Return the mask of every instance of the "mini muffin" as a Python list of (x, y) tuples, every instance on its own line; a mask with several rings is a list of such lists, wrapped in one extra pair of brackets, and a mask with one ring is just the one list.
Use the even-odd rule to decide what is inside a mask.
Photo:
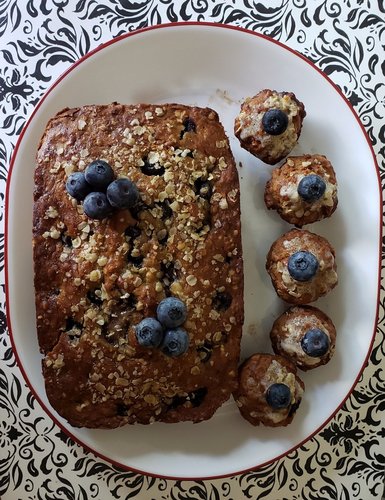
[(334, 170), (329, 160), (324, 155), (304, 155), (289, 157), (281, 167), (273, 170), (271, 179), (266, 184), (264, 200), (268, 209), (275, 209), (284, 220), (299, 227), (312, 223), (331, 216), (338, 205), (337, 190), (337, 183)]
[(275, 164), (287, 156), (295, 146), (300, 136), (303, 120), (306, 114), (303, 103), (299, 101), (292, 92), (279, 92), (265, 88), (256, 95), (247, 99), (242, 103), (240, 113), (235, 119), (234, 132), (242, 147), (267, 164)]
[(276, 240), (272, 245), (267, 255), (266, 268), (269, 274), (276, 292), (280, 298), (291, 304), (306, 304), (312, 302), (325, 295), (337, 285), (338, 280), (334, 249), (326, 239), (306, 230), (292, 229)]
[(239, 367), (239, 386), (234, 396), (241, 415), (253, 425), (261, 424), (272, 427), (285, 426), (291, 422), (301, 401), (304, 390), (304, 384), (296, 373), (298, 368), (289, 360), (281, 356), (269, 354), (254, 354)]
[(306, 371), (328, 363), (334, 353), (336, 338), (336, 329), (331, 319), (324, 313), (316, 307), (308, 306), (293, 306), (276, 319), (271, 330), (270, 335), (273, 349), (275, 353), (289, 358), (300, 368), (304, 371)]

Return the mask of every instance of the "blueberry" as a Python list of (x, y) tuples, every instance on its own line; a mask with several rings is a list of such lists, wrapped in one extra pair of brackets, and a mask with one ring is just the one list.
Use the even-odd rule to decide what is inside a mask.
[(313, 202), (319, 199), (324, 195), (326, 188), (326, 184), (324, 180), (319, 176), (315, 174), (311, 174), (302, 178), (298, 185), (297, 191), (299, 195), (304, 201), (309, 202)]
[(212, 304), (213, 308), (217, 311), (223, 311), (227, 310), (230, 306), (232, 302), (232, 295), (227, 292), (221, 292), (217, 291), (214, 296), (212, 300)]
[(212, 188), (210, 182), (201, 178), (199, 178), (195, 180), (194, 185), (195, 192), (201, 197), (205, 199), (209, 200), (212, 194)]
[(166, 294), (169, 290), (169, 287), (174, 281), (178, 279), (178, 271), (176, 270), (173, 262), (161, 262), (160, 266), (160, 270), (162, 273), (162, 281), (166, 288)]
[(201, 405), (207, 395), (208, 391), (207, 387), (201, 387), (193, 391), (189, 392), (185, 395), (182, 396), (177, 394), (173, 397), (171, 402), (168, 406), (169, 410), (175, 409), (183, 405), (188, 401), (191, 407), (197, 407)]
[(170, 201), (167, 199), (166, 198), (163, 202), (159, 202), (155, 204), (155, 208), (156, 207), (163, 211), (162, 212), (161, 218), (162, 220), (166, 220), (170, 219), (173, 215), (173, 211), (170, 206)]
[(176, 357), (181, 355), (187, 351), (189, 344), (189, 337), (187, 333), (184, 329), (180, 328), (172, 329), (166, 331), (164, 337), (161, 347), (163, 352), (167, 355), (171, 357)]
[(161, 165), (157, 163), (153, 164), (148, 161), (147, 158), (143, 158), (144, 165), (140, 167), (143, 174), (150, 176), (160, 176), (164, 174), (165, 170), (164, 166)]
[(302, 282), (310, 281), (315, 275), (318, 269), (319, 265), (317, 258), (309, 251), (298, 251), (290, 256), (288, 262), (288, 269), (289, 273), (293, 279)]
[(183, 121), (183, 123), (185, 132), (196, 132), (196, 124), (192, 118), (188, 117)]
[(279, 135), (283, 133), (287, 129), (288, 123), (288, 117), (286, 113), (279, 109), (270, 109), (264, 113), (262, 120), (262, 125), (265, 132), (270, 135)]
[(89, 290), (87, 293), (87, 297), (91, 303), (95, 304), (96, 305), (100, 305), (103, 303), (103, 299), (101, 297), (101, 293), (99, 289), (99, 294), (97, 294), (95, 290)]
[(96, 219), (102, 219), (110, 215), (112, 208), (107, 199), (106, 194), (99, 192), (91, 192), (85, 197), (83, 204), (83, 208), (86, 215), (91, 218)]
[(269, 406), (274, 409), (282, 409), (286, 408), (290, 405), (291, 401), (291, 393), (290, 389), (286, 384), (280, 383), (274, 383), (268, 387), (266, 394), (266, 400)]
[(325, 355), (328, 351), (330, 347), (330, 341), (328, 336), (325, 332), (318, 328), (314, 328), (307, 331), (301, 341), (301, 346), (304, 352), (308, 355), (312, 357), (319, 357)]
[(129, 253), (127, 255), (127, 261), (137, 268), (141, 268), (143, 263), (144, 258), (143, 255), (134, 256)]
[(136, 225), (132, 225), (134, 226), (129, 226), (125, 229), (124, 233), (127, 238), (127, 239), (131, 240), (131, 241), (140, 236), (141, 232), (141, 229)]
[(202, 346), (198, 347), (196, 349), (199, 356), (201, 363), (205, 363), (209, 361), (212, 355), (213, 349), (213, 345), (210, 341), (205, 340)]
[(131, 207), (135, 205), (139, 199), (139, 192), (136, 186), (130, 179), (126, 178), (120, 178), (113, 181), (108, 185), (107, 190), (107, 196), (108, 200), (113, 207), (122, 209)]
[(117, 415), (123, 417), (128, 415), (128, 409), (127, 405), (126, 405), (122, 403), (118, 403), (116, 409)]
[(88, 182), (86, 181), (85, 176), (83, 172), (75, 172), (70, 174), (67, 180), (66, 185), (66, 189), (69, 194), (74, 198), (79, 201), (83, 200), (86, 196), (92, 189)]
[(157, 317), (164, 327), (169, 328), (174, 328), (179, 326), (186, 320), (187, 314), (187, 310), (185, 304), (179, 299), (175, 297), (167, 297), (160, 302), (157, 308)]
[(196, 132), (196, 124), (192, 118), (188, 117), (183, 121), (183, 124), (184, 128), (181, 132), (180, 137), (182, 139), (185, 133), (188, 132)]
[(161, 324), (155, 318), (149, 317), (144, 319), (136, 326), (135, 331), (137, 340), (140, 345), (144, 347), (157, 347), (161, 344), (163, 337), (163, 329)]
[(110, 165), (106, 162), (102, 160), (95, 160), (86, 167), (85, 172), (85, 178), (88, 183), (95, 189), (100, 190), (105, 190), (109, 184), (113, 181), (114, 177), (113, 171)]

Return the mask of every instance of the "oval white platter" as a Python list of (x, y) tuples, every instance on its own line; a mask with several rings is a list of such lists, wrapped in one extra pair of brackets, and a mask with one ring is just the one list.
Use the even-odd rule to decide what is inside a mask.
[[(23, 131), (13, 155), (7, 197), (6, 236), (6, 260), (8, 315), (12, 342), (21, 369), (31, 389), (45, 410), (65, 432), (86, 448), (109, 461), (127, 468), (158, 476), (196, 478), (225, 476), (260, 466), (289, 452), (313, 435), (329, 420), (349, 395), (366, 362), (375, 331), (378, 301), (381, 196), (375, 159), (361, 125), (347, 102), (325, 76), (301, 56), (279, 44), (254, 33), (228, 26), (190, 23), (163, 26), (128, 34), (98, 48), (70, 68), (51, 88), (40, 102)], [(333, 319), (338, 331), (336, 354), (328, 365), (300, 375), (306, 384), (304, 399), (292, 424), (286, 428), (272, 429), (252, 426), (241, 417), (232, 398), (210, 420), (199, 424), (184, 423), (171, 425), (156, 423), (150, 426), (128, 426), (114, 430), (92, 430), (71, 428), (49, 405), (45, 393), (35, 327), (32, 251), (31, 246), (33, 173), (36, 148), (48, 120), (62, 108), (91, 104), (148, 102), (153, 103), (179, 102), (185, 104), (212, 107), (218, 112), (228, 134), (240, 174), (245, 281), (245, 321), (242, 344), (242, 359), (254, 352), (270, 352), (269, 331), (274, 320), (285, 306), (276, 296), (265, 270), (265, 257), (272, 242), (291, 227), (264, 206), (263, 191), (272, 169), (241, 149), (233, 133), (233, 123), (242, 100), (264, 88), (291, 91), (305, 104), (307, 113), (299, 142), (292, 154), (317, 153), (326, 155), (334, 165), (339, 183), (339, 206), (333, 217), (306, 228), (328, 238), (336, 250), (340, 285), (326, 297), (314, 303)]]

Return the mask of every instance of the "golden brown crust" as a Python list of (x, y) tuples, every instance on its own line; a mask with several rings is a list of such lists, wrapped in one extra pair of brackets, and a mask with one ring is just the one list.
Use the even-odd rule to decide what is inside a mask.
[[(288, 155), (297, 143), (301, 132), (303, 120), (306, 115), (304, 104), (297, 99), (294, 93), (290, 92), (278, 92), (274, 90), (264, 89), (252, 97), (248, 98), (242, 103), (239, 115), (236, 117), (234, 125), (234, 133), (239, 140), (242, 147), (264, 162), (272, 165), (277, 163)], [(263, 129), (262, 124), (262, 118), (265, 112), (270, 108), (280, 109), (287, 114), (289, 121), (287, 129), (281, 134), (275, 136), (267, 134)]]
[[(286, 358), (278, 355), (255, 353), (242, 364), (239, 369), (239, 384), (238, 388), (234, 393), (234, 397), (238, 406), (241, 415), (253, 425), (261, 425), (275, 427), (288, 425), (293, 419), (296, 411), (301, 401), (304, 389), (304, 383), (296, 374), (297, 370), (294, 364)], [(285, 383), (290, 389), (292, 397), (291, 404), (286, 408), (278, 409), (274, 409), (266, 402), (266, 392), (270, 385), (276, 383)]]
[[(338, 282), (337, 269), (334, 249), (326, 239), (307, 230), (292, 229), (277, 239), (272, 245), (267, 255), (266, 268), (270, 276), (273, 285), (279, 297), (289, 303), (294, 304), (307, 304), (316, 300), (325, 295), (336, 286)], [(317, 273), (310, 281), (302, 282), (296, 280), (291, 277), (288, 271), (288, 261), (291, 255), (299, 251), (309, 251), (317, 258), (319, 265)]]
[[(48, 397), (53, 407), (74, 426), (113, 428), (128, 423), (174, 422), (189, 420), (196, 422), (209, 418), (237, 386), (237, 371), (243, 315), (243, 276), (238, 175), (228, 141), (214, 110), (178, 105), (110, 105), (64, 109), (49, 122), (39, 147), (35, 177), (35, 199), (33, 225), (37, 327), (40, 348), (44, 354), (43, 369)], [(118, 211), (110, 218), (99, 221), (86, 218), (80, 205), (66, 193), (65, 183), (70, 172), (83, 169), (96, 158), (109, 161), (117, 176), (129, 176), (140, 190), (141, 201), (133, 211)], [(145, 349), (137, 344), (133, 327), (145, 317), (155, 315), (156, 305), (167, 295), (179, 296), (188, 306), (188, 318), (184, 325), (190, 336), (189, 351), (178, 358), (167, 357), (158, 349)], [(160, 165), (163, 175), (145, 175), (143, 168), (147, 163)], [(232, 298), (225, 307), (218, 298), (222, 293)], [(199, 191), (203, 181), (210, 184), (209, 194)]]
[[(316, 307), (310, 306), (292, 306), (275, 320), (270, 333), (270, 337), (273, 349), (275, 353), (287, 357), (297, 365), (301, 369), (305, 371), (316, 368), (329, 362), (335, 351), (336, 334), (336, 330), (332, 321), (326, 314)], [(330, 345), (329, 349), (323, 356), (317, 357), (312, 357), (306, 354), (301, 346), (301, 341), (308, 330), (317, 328), (325, 332), (329, 339)]]
[[(312, 223), (331, 216), (337, 207), (338, 202), (337, 193), (337, 183), (334, 170), (330, 162), (324, 155), (306, 155), (289, 157), (282, 166), (273, 170), (271, 178), (266, 185), (264, 197), (267, 208), (277, 210), (278, 214), (286, 221), (299, 227)], [(324, 195), (319, 199), (313, 202), (307, 202), (300, 197), (297, 190), (301, 179), (310, 174), (315, 174), (321, 177), (325, 181), (326, 187)]]

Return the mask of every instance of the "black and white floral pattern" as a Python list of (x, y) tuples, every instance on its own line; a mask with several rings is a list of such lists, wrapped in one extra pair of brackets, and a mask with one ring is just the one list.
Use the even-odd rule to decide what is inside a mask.
[[(0, 272), (4, 271), (4, 197), (8, 166), (18, 135), (34, 107), (53, 80), (80, 57), (105, 41), (124, 33), (155, 24), (180, 21), (209, 21), (236, 25), (267, 35), (286, 44), (309, 58), (338, 85), (354, 107), (367, 131), (377, 155), (381, 178), (385, 177), (385, 6), (384, 0), (319, 0), (272, 0), (268, 2), (209, 0), (102, 0), (0, 0), (0, 120), (2, 132), (0, 138)], [(381, 497), (385, 464), (385, 302), (382, 288), (377, 335), (368, 364), (348, 401), (326, 427), (310, 440), (286, 457), (256, 470), (229, 478), (206, 481), (176, 481), (153, 478), (121, 470), (86, 452), (58, 429), (44, 413), (29, 392), (16, 365), (7, 333), (5, 307), (4, 273), (1, 277), (0, 310), (0, 499), (73, 499), (79, 500), (117, 498), (195, 500), (244, 499), (296, 500), (303, 499), (370, 500)]]

